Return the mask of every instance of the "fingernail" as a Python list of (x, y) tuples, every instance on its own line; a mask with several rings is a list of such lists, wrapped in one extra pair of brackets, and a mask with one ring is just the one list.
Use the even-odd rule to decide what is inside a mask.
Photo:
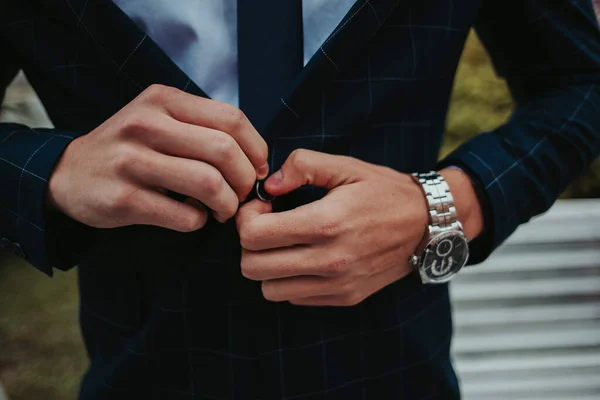
[(282, 181), (283, 179), (283, 174), (282, 170), (279, 170), (270, 176), (268, 180), (272, 181), (272, 183), (278, 183)]
[(269, 166), (268, 162), (262, 166), (257, 169), (259, 179), (264, 179), (267, 175), (269, 171)]

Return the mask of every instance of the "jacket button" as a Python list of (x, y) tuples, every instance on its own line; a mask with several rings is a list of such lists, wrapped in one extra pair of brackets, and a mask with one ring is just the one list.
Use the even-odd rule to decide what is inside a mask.
[(26, 255), (24, 251), (19, 243), (14, 243), (14, 253), (19, 257), (23, 259), (26, 259)]
[(18, 243), (10, 241), (9, 239), (0, 237), (0, 248), (2, 248), (12, 252), (18, 256), (22, 258), (26, 258), (25, 253), (21, 247), (22, 246)]

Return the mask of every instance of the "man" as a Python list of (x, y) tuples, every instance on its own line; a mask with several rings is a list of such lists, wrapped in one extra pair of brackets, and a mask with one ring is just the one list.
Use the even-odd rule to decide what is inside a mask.
[[(47, 130), (12, 124), (0, 124), (0, 234), (2, 242), (47, 274), (79, 264), (82, 330), (91, 361), (81, 388), (81, 399), (161, 398), (170, 399), (453, 399), (461, 397), (449, 355), (452, 327), (447, 283), (465, 263), (479, 264), (523, 222), (546, 210), (568, 184), (590, 164), (600, 151), (600, 35), (590, 0), (496, 1), (335, 0), (184, 2), (117, 0), (4, 0), (0, 6), (0, 45), (6, 60), (1, 64), (4, 85), (22, 67), (42, 100), (56, 128)], [(499, 72), (508, 81), (517, 104), (513, 117), (496, 131), (481, 134), (438, 163), (437, 158), (455, 69), (470, 27), (476, 27)]]

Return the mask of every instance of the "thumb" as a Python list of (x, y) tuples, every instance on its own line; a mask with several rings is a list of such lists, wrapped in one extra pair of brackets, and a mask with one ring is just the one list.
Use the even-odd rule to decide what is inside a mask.
[(239, 233), (241, 226), (249, 222), (260, 215), (272, 212), (272, 208), (271, 203), (264, 202), (260, 200), (256, 199), (241, 206), (237, 213), (236, 218), (236, 224)]
[(356, 166), (355, 160), (348, 157), (340, 156), (304, 149), (299, 149), (292, 152), (280, 169), (268, 178), (265, 182), (265, 188), (267, 192), (275, 196), (284, 194), (305, 185), (311, 185), (330, 189), (359, 180), (358, 179), (359, 172)]

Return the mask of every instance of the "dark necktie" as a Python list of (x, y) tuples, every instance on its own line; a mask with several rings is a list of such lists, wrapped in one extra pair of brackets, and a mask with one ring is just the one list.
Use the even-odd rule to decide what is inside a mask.
[(249, 119), (260, 132), (265, 126), (280, 101), (284, 89), (300, 71), (303, 65), (303, 33), (302, 0), (238, 0), (237, 6), (238, 26), (239, 105)]

